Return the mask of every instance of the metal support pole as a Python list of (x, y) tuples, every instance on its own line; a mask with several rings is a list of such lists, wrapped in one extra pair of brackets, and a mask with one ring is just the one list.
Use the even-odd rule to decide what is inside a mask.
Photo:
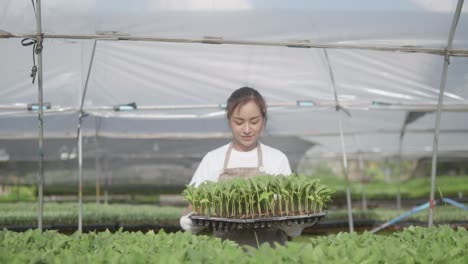
[(78, 183), (79, 181), (78, 188), (78, 230), (81, 234), (82, 230), (82, 195), (82, 144), (82, 132), (81, 130), (82, 116), (80, 112), (80, 120), (78, 126)]
[(100, 157), (100, 151), (99, 147), (98, 134), (100, 123), (100, 118), (98, 117), (94, 117), (95, 119), (95, 166), (96, 186), (96, 204), (100, 204), (100, 199), (101, 201), (100, 195), (101, 173), (102, 173)]
[(94, 59), (95, 50), (96, 46), (96, 41), (94, 41), (90, 64), (88, 68), (87, 76), (81, 100), (80, 109), (79, 113), (80, 113), (77, 131), (78, 143), (78, 201), (78, 231), (82, 233), (82, 212), (83, 208), (82, 199), (83, 194), (82, 191), (82, 183), (83, 179), (82, 170), (82, 128), (81, 130), (83, 120), (86, 114), (83, 111), (83, 107), (85, 99), (88, 86), (89, 77), (91, 72), (92, 66)]
[(102, 170), (101, 170), (99, 158), (98, 154), (96, 152), (95, 161), (95, 171), (96, 175), (95, 184), (95, 190), (96, 204), (100, 204), (100, 175)]
[[(438, 144), (439, 134), (440, 122), (441, 112), (439, 106), (436, 114), (435, 128), (433, 144), (432, 162), (431, 171), (431, 185), (430, 192), (429, 209), (428, 226), (432, 226), (433, 224), (434, 197), (435, 189), (435, 181), (436, 173)], [(449, 61), (449, 57), (450, 56), (446, 55), (441, 80), (439, 96), (438, 101), (438, 106), (443, 105), (443, 97), (445, 86), (446, 77), (448, 68)]]
[(399, 137), (399, 142), (398, 161), (398, 172), (396, 176), (397, 180), (397, 198), (396, 196), (397, 204), (397, 210), (400, 211), (401, 209), (401, 175), (403, 171), (402, 168), (403, 164), (402, 155), (402, 151), (403, 135)]
[(362, 153), (359, 153), (358, 156), (359, 161), (358, 159), (359, 165), (358, 163), (360, 175), (361, 181), (361, 192), (362, 206), (362, 210), (367, 211), (367, 202), (365, 185), (364, 173), (365, 175), (364, 168), (364, 164), (362, 156)]
[(348, 213), (349, 229), (350, 233), (354, 232), (354, 228), (352, 212), (351, 198), (350, 191), (349, 173), (348, 169), (346, 152), (343, 132), (342, 121), (341, 113), (339, 112), (338, 111), (339, 118), (339, 122), (340, 136), (342, 152), (343, 162), (343, 166), (344, 174), (346, 182), (346, 193), (347, 203)]
[[(448, 52), (446, 52), (444, 58), (444, 65), (440, 85), (440, 90), (438, 100), (438, 105), (436, 113), (436, 117), (435, 130), (433, 144), (432, 166), (431, 169), (431, 187), (430, 192), (428, 226), (433, 226), (434, 203), (435, 183), (436, 173), (438, 144), (440, 124), (441, 112), (441, 107), (443, 103), (443, 99), (449, 62), (450, 56)], [(447, 50), (451, 48), (455, 32), (464, 0), (459, 0), (456, 9), (452, 23), (447, 45)]]
[(106, 179), (105, 177), (104, 192), (104, 204), (108, 205), (108, 195), (109, 183), (110, 173), (109, 164), (109, 160), (108, 156), (104, 156), (104, 168)]
[(358, 135), (354, 134), (354, 138), (358, 149), (358, 169), (360, 177), (361, 189), (361, 202), (362, 210), (367, 211), (367, 203), (365, 185), (365, 178), (364, 163), (362, 155), (362, 148), (360, 140)]
[(96, 173), (96, 204), (100, 204), (101, 202), (101, 165), (99, 161), (99, 154), (97, 148), (97, 137), (96, 140), (96, 150), (94, 158), (94, 162)]
[(36, 44), (36, 48), (35, 52), (37, 59), (38, 90), (38, 103), (39, 107), (38, 118), (39, 123), (38, 127), (39, 133), (38, 150), (39, 154), (38, 169), (38, 228), (42, 233), (43, 229), (43, 196), (44, 176), (43, 159), (44, 161), (43, 140), (43, 77), (42, 54), (42, 36), (41, 13), (41, 0), (36, 0)]
[(340, 110), (344, 110), (339, 105), (334, 76), (328, 56), (327, 50), (325, 48), (324, 51), (325, 57), (328, 67), (331, 81), (335, 99), (336, 107), (336, 111), (338, 112), (339, 126), (340, 137), (342, 153), (343, 161), (343, 170), (346, 182), (346, 189), (347, 207), (348, 211), (349, 231), (350, 233), (354, 232), (354, 226), (352, 213), (352, 209), (350, 189), (349, 174), (347, 160), (342, 123), (342, 118)]

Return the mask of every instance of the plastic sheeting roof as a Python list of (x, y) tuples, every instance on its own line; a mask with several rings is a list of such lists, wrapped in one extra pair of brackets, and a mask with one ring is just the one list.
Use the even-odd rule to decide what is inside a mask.
[[(405, 45), (445, 46), (457, 0), (442, 1), (434, 0), (407, 0), (385, 1), (360, 0), (351, 2), (345, 0), (331, 1), (316, 1), (294, 0), (290, 1), (272, 0), (227, 0), (223, 1), (205, 0), (183, 0), (179, 1), (153, 0), (138, 0), (130, 2), (123, 0), (104, 1), (84, 0), (79, 2), (58, 0), (42, 1), (43, 31), (48, 33), (77, 34), (93, 34), (105, 32), (119, 32), (123, 34), (155, 36), (171, 38), (200, 38), (204, 36), (222, 37), (226, 39), (265, 40), (275, 41), (296, 39), (301, 40), (314, 40), (331, 42), (390, 43)], [(36, 29), (35, 19), (30, 1), (4, 0), (2, 4), (1, 29), (11, 33), (35, 33)], [(462, 15), (454, 47), (466, 47), (467, 18)], [(468, 12), (465, 6), (461, 13)]]
[[(266, 135), (296, 135), (319, 144), (310, 152), (323, 156), (339, 153), (338, 123), (329, 66), (333, 75), (340, 104), (351, 112), (351, 117), (344, 116), (347, 150), (351, 152), (378, 152), (385, 156), (398, 153), (398, 141), (407, 113), (411, 111), (434, 111), (437, 104), (444, 60), (444, 56), (431, 54), (354, 49), (327, 49), (328, 60), (323, 49), (260, 45), (238, 45), (233, 42), (296, 43), (338, 45), (358, 45), (426, 49), (442, 49), (446, 47), (457, 1), (400, 0), (396, 1), (197, 1), (193, 0), (177, 1), (52, 1), (42, 2), (43, 31), (46, 35), (43, 45), (44, 101), (52, 103), (52, 111), (46, 111), (45, 136), (76, 137), (76, 116), (71, 113), (78, 111), (86, 82), (89, 77), (84, 109), (87, 113), (101, 118), (98, 130), (95, 122), (84, 121), (85, 133), (111, 137), (194, 138), (225, 137), (229, 134), (221, 107), (232, 91), (242, 86), (250, 86), (259, 90), (270, 105)], [(30, 1), (11, 1), (0, 2), (0, 30), (9, 38), (0, 38), (0, 138), (36, 137), (37, 114), (25, 111), (26, 105), (37, 101), (37, 87), (28, 76), (32, 63), (32, 47), (21, 47), (21, 37), (36, 33), (34, 13)], [(467, 55), (450, 58), (443, 107), (454, 112), (444, 112), (442, 116), (440, 153), (468, 153), (468, 59)], [(402, 152), (426, 157), (432, 145), (435, 114), (431, 112), (406, 127)], [(468, 54), (468, 8), (464, 5), (454, 37), (453, 48)], [(113, 112), (113, 105), (135, 102), (140, 110), (131, 112)], [(181, 40), (202, 40), (208, 38), (214, 40), (232, 40), (231, 44), (181, 43)], [(126, 41), (121, 39), (140, 36), (157, 37), (165, 41)], [(93, 58), (93, 40), (84, 38), (110, 34), (116, 38), (97, 41)], [(295, 106), (298, 99), (313, 102), (314, 106), (308, 108)], [(166, 42), (176, 38), (179, 42)], [(63, 37), (51, 38), (55, 34)]]

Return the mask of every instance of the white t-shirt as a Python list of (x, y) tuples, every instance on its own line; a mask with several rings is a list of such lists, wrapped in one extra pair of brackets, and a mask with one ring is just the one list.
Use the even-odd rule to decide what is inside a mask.
[[(203, 181), (210, 181), (217, 182), (219, 176), (223, 171), (224, 161), (228, 148), (231, 143), (228, 144), (209, 152), (205, 155), (198, 167), (189, 185), (199, 186)], [(289, 162), (285, 154), (276, 149), (260, 143), (263, 157), (263, 168), (259, 169), (266, 174), (273, 175), (290, 175), (291, 173)], [(257, 148), (247, 152), (236, 151), (233, 147), (228, 163), (227, 168), (248, 167), (257, 167), (258, 165)]]

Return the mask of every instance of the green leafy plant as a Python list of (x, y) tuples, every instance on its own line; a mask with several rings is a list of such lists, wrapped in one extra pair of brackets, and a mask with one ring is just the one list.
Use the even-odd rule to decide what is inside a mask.
[(146, 233), (138, 232), (124, 232), (120, 230), (114, 233), (108, 231), (97, 233), (93, 232), (85, 234), (77, 233), (68, 236), (52, 231), (29, 230), (25, 232), (0, 231), (0, 263), (234, 263), (238, 264), (257, 263), (467, 263), (468, 232), (465, 228), (459, 227), (455, 229), (445, 226), (427, 228), (411, 226), (403, 231), (386, 236), (367, 233), (340, 233), (336, 235), (315, 237), (302, 242), (287, 242), (285, 246), (270, 247), (267, 243), (257, 248), (248, 247), (244, 249), (232, 241), (201, 235), (193, 235), (189, 232), (166, 233), (162, 231), (157, 233), (150, 231)]

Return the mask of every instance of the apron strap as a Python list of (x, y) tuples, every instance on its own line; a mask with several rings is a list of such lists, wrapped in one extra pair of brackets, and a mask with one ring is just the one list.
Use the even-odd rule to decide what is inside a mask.
[(263, 157), (261, 149), (261, 145), (260, 142), (257, 141), (257, 150), (258, 166), (259, 170), (262, 166), (263, 168)]
[(232, 143), (231, 143), (228, 148), (227, 153), (226, 153), (223, 167), (223, 171), (225, 171), (227, 168), (228, 162), (231, 154), (232, 148)]
[[(260, 142), (257, 142), (257, 152), (258, 164), (258, 168), (264, 167), (263, 166), (263, 157), (261, 149), (261, 145)], [(223, 168), (223, 171), (227, 169), (228, 164), (232, 150), (232, 142), (229, 146), (225, 156)]]

